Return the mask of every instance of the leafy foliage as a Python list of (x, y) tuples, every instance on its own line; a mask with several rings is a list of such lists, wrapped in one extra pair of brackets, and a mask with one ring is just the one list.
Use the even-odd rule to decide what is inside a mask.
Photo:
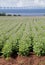
[[(8, 18), (7, 17), (2, 19), (2, 17), (0, 18), (0, 53), (2, 53), (4, 57), (10, 57), (14, 53), (16, 54), (16, 53), (21, 55), (23, 55), (23, 56), (28, 56), (30, 54), (30, 52), (34, 52), (36, 55), (41, 56), (41, 55), (45, 55), (45, 22), (44, 22), (45, 21), (45, 18), (34, 18), (32, 17), (31, 19), (30, 17), (22, 17), (22, 18), (21, 17), (12, 17), (12, 18), (10, 18), (8, 17)], [(15, 53), (15, 52), (17, 52)]]
[(12, 52), (12, 45), (10, 41), (8, 39), (2, 50), (3, 56), (6, 57), (10, 57), (10, 56)]

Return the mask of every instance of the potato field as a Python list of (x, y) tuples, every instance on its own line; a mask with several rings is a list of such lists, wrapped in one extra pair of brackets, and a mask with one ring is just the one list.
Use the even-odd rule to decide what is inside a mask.
[(25, 17), (21, 16), (22, 17), (16, 16), (18, 17), (14, 16), (9, 17), (11, 16), (7, 17), (9, 16), (4, 17), (6, 16), (2, 17), (4, 16), (0, 17), (0, 56), (2, 56), (7, 57), (5, 58), (12, 56), (10, 55), (16, 54), (24, 56), (29, 56), (30, 52), (34, 52), (35, 55), (40, 56), (45, 56), (45, 17), (31, 17), (25, 16), (27, 17), (23, 16)]

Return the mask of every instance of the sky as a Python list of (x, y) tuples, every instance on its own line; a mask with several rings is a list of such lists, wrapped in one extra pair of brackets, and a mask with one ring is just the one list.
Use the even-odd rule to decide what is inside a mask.
[(5, 7), (9, 7), (10, 9), (10, 7), (15, 8), (13, 7), (18, 8), (16, 7), (25, 8), (45, 8), (45, 0), (0, 0), (0, 7), (3, 7), (1, 8)]

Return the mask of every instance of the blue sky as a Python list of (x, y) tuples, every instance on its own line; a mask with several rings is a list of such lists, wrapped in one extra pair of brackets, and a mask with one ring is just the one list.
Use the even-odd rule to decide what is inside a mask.
[(23, 7), (28, 8), (45, 8), (45, 0), (0, 0), (0, 7), (10, 7), (8, 8), (13, 7), (11, 8), (16, 7), (20, 7), (23, 8), (21, 7), (25, 8)]

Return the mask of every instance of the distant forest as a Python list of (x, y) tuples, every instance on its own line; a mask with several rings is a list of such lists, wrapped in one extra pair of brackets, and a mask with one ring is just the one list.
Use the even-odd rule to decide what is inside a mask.
[(0, 17), (1, 16), (22, 16), (18, 14), (19, 15), (14, 14), (12, 15), (12, 14), (0, 13)]

